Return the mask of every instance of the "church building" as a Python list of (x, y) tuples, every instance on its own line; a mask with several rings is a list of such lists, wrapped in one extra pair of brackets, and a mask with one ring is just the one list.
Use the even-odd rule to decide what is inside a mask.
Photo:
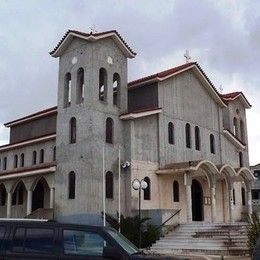
[(117, 31), (83, 33), (78, 31), (69, 30), (50, 53), (52, 57), (59, 59), (58, 92), (57, 106), (5, 123), (6, 127), (10, 128), (10, 138), (9, 143), (0, 147), (0, 218), (53, 218), (59, 221), (95, 224), (102, 224), (102, 211), (115, 215), (119, 210), (124, 216), (138, 214), (138, 191), (133, 189), (132, 183), (135, 179), (147, 181), (147, 188), (141, 191), (141, 206), (142, 214), (151, 217), (155, 223), (160, 224), (175, 213), (175, 221), (182, 223), (201, 221), (217, 223), (227, 223), (239, 221), (248, 213), (252, 212), (251, 184), (255, 179), (249, 168), (246, 110), (251, 107), (243, 92), (219, 93), (198, 63), (190, 62), (129, 82), (127, 62), (129, 58), (134, 58), (136, 54), (127, 44)]

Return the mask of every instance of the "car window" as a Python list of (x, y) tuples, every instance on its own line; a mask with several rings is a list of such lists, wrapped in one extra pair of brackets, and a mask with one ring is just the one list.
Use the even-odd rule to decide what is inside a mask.
[(49, 254), (53, 253), (54, 245), (53, 246), (54, 236), (54, 230), (52, 229), (46, 229), (40, 228), (42, 229), (34, 228), (17, 228), (13, 239), (12, 251), (15, 252), (25, 252), (32, 253)]
[(85, 231), (81, 230), (63, 230), (64, 255), (65, 254), (81, 255), (96, 256), (102, 256), (104, 247), (109, 246), (110, 246), (108, 242), (100, 235), (98, 233)]

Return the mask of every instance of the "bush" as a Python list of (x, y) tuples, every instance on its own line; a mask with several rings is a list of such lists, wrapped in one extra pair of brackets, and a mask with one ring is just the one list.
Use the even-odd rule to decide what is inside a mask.
[[(139, 245), (139, 228), (141, 225), (141, 248), (146, 248), (150, 246), (158, 239), (159, 239), (160, 234), (160, 230), (153, 225), (146, 223), (151, 219), (149, 218), (141, 218), (141, 220), (139, 220), (139, 216), (138, 215), (131, 217), (125, 217), (121, 215), (120, 231), (122, 235), (123, 235), (135, 245), (138, 247)], [(119, 230), (119, 228), (118, 217), (114, 217), (108, 214), (106, 214), (106, 220), (111, 226), (117, 230)]]
[(248, 216), (247, 234), (248, 238), (248, 246), (251, 252), (252, 253), (256, 245), (257, 240), (260, 236), (260, 222), (259, 218), (256, 213), (254, 213), (250, 216)]

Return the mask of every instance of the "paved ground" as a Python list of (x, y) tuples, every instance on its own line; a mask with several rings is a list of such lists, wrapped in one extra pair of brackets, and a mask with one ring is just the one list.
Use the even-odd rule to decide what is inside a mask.
[(225, 256), (223, 257), (219, 256), (215, 256), (197, 255), (167, 255), (168, 257), (171, 256), (174, 258), (172, 259), (176, 259), (196, 260), (251, 260), (251, 258), (246, 256)]

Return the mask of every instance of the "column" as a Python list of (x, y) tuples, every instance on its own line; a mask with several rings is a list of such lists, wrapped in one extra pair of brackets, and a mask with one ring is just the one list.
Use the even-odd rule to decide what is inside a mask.
[(252, 195), (251, 190), (248, 190), (247, 193), (248, 207), (248, 213), (251, 217), (252, 211), (253, 213), (252, 206)]
[(212, 188), (211, 186), (211, 222), (214, 223), (216, 222), (216, 189), (214, 185)]
[(28, 190), (27, 193), (27, 215), (31, 214), (32, 210), (32, 190)]
[(187, 202), (186, 200), (187, 210), (186, 208), (187, 212), (187, 223), (191, 223), (192, 221), (192, 208), (191, 193), (191, 186), (192, 185), (188, 184), (186, 186), (186, 198)]
[(234, 222), (233, 215), (234, 206), (233, 203), (233, 189), (231, 189), (233, 188), (229, 189), (229, 213), (230, 223), (233, 223)]
[(7, 218), (11, 218), (11, 202), (12, 194), (13, 193), (9, 192), (7, 194)]
[(50, 208), (54, 208), (54, 188), (50, 188)]

